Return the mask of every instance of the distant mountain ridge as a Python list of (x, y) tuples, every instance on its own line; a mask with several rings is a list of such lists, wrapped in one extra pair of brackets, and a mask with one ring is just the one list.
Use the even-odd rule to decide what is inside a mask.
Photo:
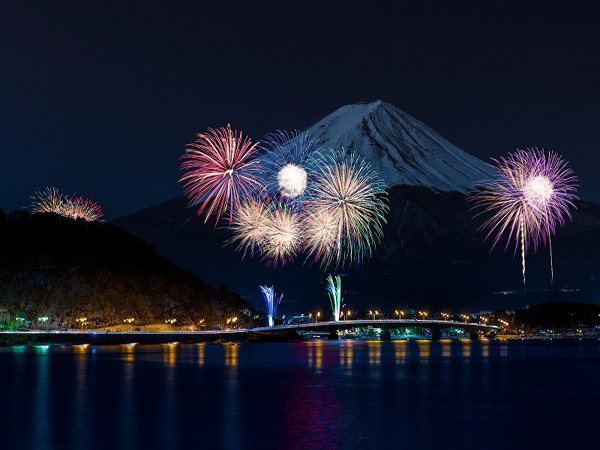
[(314, 125), (307, 130), (314, 138), (318, 138), (324, 148), (344, 148), (348, 151), (355, 152), (365, 157), (384, 180), (388, 188), (398, 185), (424, 186), (433, 190), (467, 192), (475, 182), (488, 178), (492, 175), (490, 167), (482, 161), (452, 144), (431, 128), (393, 105), (379, 100), (371, 103), (362, 103), (343, 106)]

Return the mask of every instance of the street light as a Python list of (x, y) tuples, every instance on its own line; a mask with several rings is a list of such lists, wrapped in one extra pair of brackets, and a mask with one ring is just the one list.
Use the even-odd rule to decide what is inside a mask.
[(80, 318), (76, 319), (76, 322), (80, 322), (82, 330), (84, 327), (84, 325), (87, 325), (87, 318), (85, 317)]
[(38, 318), (38, 321), (44, 323), (44, 329), (47, 329), (46, 323), (47, 323), (49, 319), (47, 316), (43, 316)]

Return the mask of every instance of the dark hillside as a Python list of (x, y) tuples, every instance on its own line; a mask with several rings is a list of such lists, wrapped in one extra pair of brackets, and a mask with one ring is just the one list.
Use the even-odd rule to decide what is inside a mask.
[(69, 327), (77, 324), (76, 318), (87, 317), (90, 327), (122, 323), (124, 318), (135, 318), (135, 324), (160, 323), (174, 317), (180, 325), (192, 325), (203, 319), (209, 323), (240, 312), (249, 305), (225, 285), (217, 289), (195, 275), (180, 269), (166, 257), (157, 255), (154, 247), (124, 230), (111, 224), (68, 219), (52, 214), (30, 214), (19, 210), (9, 215), (0, 212), (0, 308), (4, 309), (4, 315), (13, 318), (19, 315), (35, 322), (37, 317), (46, 316), (56, 325)]

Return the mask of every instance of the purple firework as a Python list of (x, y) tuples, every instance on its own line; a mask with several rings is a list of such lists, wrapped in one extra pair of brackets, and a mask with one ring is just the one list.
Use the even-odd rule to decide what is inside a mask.
[(577, 178), (569, 167), (567, 162), (559, 155), (552, 151), (547, 153), (542, 149), (535, 148), (526, 150), (533, 163), (530, 174), (524, 189), (524, 196), (527, 203), (536, 213), (542, 217), (538, 239), (548, 243), (550, 252), (551, 282), (552, 285), (554, 277), (551, 236), (556, 233), (557, 226), (564, 226), (566, 217), (572, 219), (570, 208), (575, 206), (573, 202), (578, 199), (576, 194), (577, 188)]
[(570, 217), (569, 209), (575, 199), (576, 179), (562, 158), (552, 151), (547, 155), (543, 150), (533, 149), (517, 150), (505, 158), (493, 159), (496, 176), (491, 180), (486, 180), (478, 183), (478, 189), (470, 198), (475, 208), (481, 211), (477, 214), (492, 213), (491, 217), (484, 222), (480, 229), (486, 232), (485, 239), (492, 238), (494, 246), (506, 236), (506, 249), (514, 238), (516, 251), (520, 243), (521, 251), (523, 282), (525, 286), (525, 256), (531, 243), (535, 250), (540, 242), (550, 242), (550, 236), (554, 233), (558, 224), (564, 224), (565, 216)]

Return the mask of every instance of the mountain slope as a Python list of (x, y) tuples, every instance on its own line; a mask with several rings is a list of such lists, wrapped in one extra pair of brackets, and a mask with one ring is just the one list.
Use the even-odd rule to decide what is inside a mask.
[(473, 183), (491, 176), (490, 169), (484, 162), (465, 152), (452, 144), (426, 125), (392, 105), (381, 101), (343, 106), (308, 129), (314, 138), (319, 138), (323, 147), (338, 149), (342, 147), (349, 151), (357, 152), (366, 158), (385, 181), (388, 187), (399, 185), (418, 185), (441, 191), (453, 191), (465, 192), (472, 188)]

